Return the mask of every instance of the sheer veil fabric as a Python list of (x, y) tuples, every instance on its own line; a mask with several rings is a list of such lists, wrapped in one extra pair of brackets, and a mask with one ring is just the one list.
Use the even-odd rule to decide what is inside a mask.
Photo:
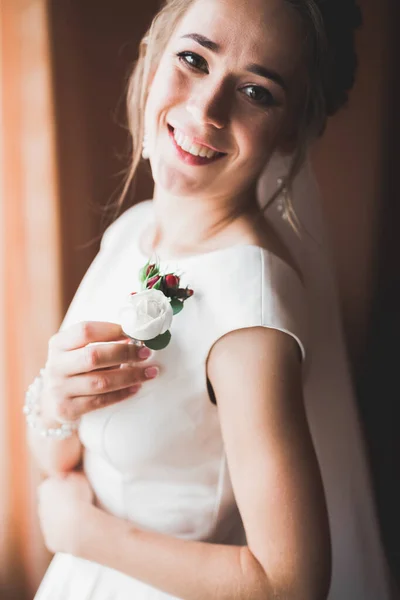
[[(333, 554), (333, 568), (330, 600), (347, 599), (358, 600), (375, 599), (384, 600), (390, 598), (389, 578), (380, 537), (364, 443), (351, 379), (342, 326), (332, 258), (323, 219), (319, 189), (308, 159), (295, 181), (292, 190), (292, 203), (302, 226), (301, 240), (283, 217), (281, 200), (276, 200), (265, 210), (265, 216), (281, 236), (302, 272), (306, 288), (309, 312), (309, 361), (305, 372), (304, 393), (309, 423), (323, 478), (329, 513)], [(277, 180), (288, 172), (289, 161), (281, 157), (275, 157), (269, 164), (261, 178), (258, 191), (259, 204), (264, 207), (277, 187)]]

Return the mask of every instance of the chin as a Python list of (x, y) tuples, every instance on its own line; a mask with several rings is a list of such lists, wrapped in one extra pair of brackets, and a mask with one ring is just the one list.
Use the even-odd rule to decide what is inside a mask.
[(170, 165), (163, 164), (158, 167), (160, 168), (152, 168), (154, 181), (156, 185), (167, 193), (176, 196), (189, 196), (204, 193), (209, 187), (209, 182), (205, 181), (203, 177), (199, 177), (199, 174), (190, 174)]

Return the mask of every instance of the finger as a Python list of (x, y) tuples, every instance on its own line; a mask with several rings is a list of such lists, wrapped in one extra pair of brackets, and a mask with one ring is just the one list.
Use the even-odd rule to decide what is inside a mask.
[(126, 388), (153, 378), (159, 373), (154, 371), (159, 369), (153, 365), (149, 365), (145, 367), (127, 367), (123, 369), (113, 369), (100, 371), (96, 371), (82, 375), (73, 376), (65, 380), (65, 396), (73, 398), (80, 396), (87, 396), (104, 394)]
[(85, 414), (97, 409), (117, 403), (127, 399), (135, 395), (141, 389), (141, 384), (137, 384), (133, 386), (113, 392), (91, 396), (84, 396), (76, 397), (71, 400), (67, 409), (63, 413), (63, 419), (70, 421), (76, 420)]
[(108, 368), (123, 364), (135, 363), (147, 360), (152, 354), (151, 350), (146, 347), (141, 347), (134, 344), (124, 343), (90, 344), (81, 348), (60, 354), (55, 369), (58, 374), (66, 376), (90, 372), (96, 370)]
[(102, 342), (109, 342), (128, 339), (120, 325), (114, 323), (97, 321), (86, 321), (75, 324), (66, 329), (59, 332), (52, 337), (49, 342), (49, 348), (57, 350), (71, 350), (83, 347), (91, 343)]

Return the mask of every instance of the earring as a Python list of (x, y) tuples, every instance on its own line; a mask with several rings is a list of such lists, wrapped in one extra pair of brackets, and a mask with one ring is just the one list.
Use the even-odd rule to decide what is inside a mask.
[(288, 209), (289, 191), (285, 183), (285, 178), (278, 178), (277, 181), (278, 190), (280, 190), (279, 196), (277, 202), (277, 209), (281, 214), (281, 218), (286, 221), (288, 220)]
[(149, 159), (149, 149), (148, 136), (146, 132), (145, 132), (143, 136), (142, 149), (142, 158), (146, 160), (147, 159)]
[(297, 215), (294, 209), (292, 201), (292, 192), (291, 185), (287, 183), (287, 179), (283, 178), (278, 178), (277, 182), (278, 186), (277, 196), (278, 195), (277, 209), (281, 214), (281, 218), (288, 223), (299, 238), (301, 239), (301, 232), (302, 224)]

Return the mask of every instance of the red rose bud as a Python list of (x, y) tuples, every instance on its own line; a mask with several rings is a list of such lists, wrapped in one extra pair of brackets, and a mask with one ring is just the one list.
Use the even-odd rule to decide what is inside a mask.
[(148, 266), (146, 270), (146, 277), (149, 276), (149, 275), (151, 272), (156, 266), (155, 264), (152, 264), (148, 265)]
[(156, 275), (148, 280), (146, 284), (146, 288), (148, 289), (152, 289), (154, 286), (161, 278), (159, 275)]
[(193, 290), (186, 288), (180, 288), (175, 291), (175, 295), (177, 298), (185, 300), (190, 297), (194, 294)]
[(178, 288), (180, 282), (180, 278), (175, 275), (171, 274), (169, 274), (165, 276), (165, 282), (167, 287), (170, 288)]

